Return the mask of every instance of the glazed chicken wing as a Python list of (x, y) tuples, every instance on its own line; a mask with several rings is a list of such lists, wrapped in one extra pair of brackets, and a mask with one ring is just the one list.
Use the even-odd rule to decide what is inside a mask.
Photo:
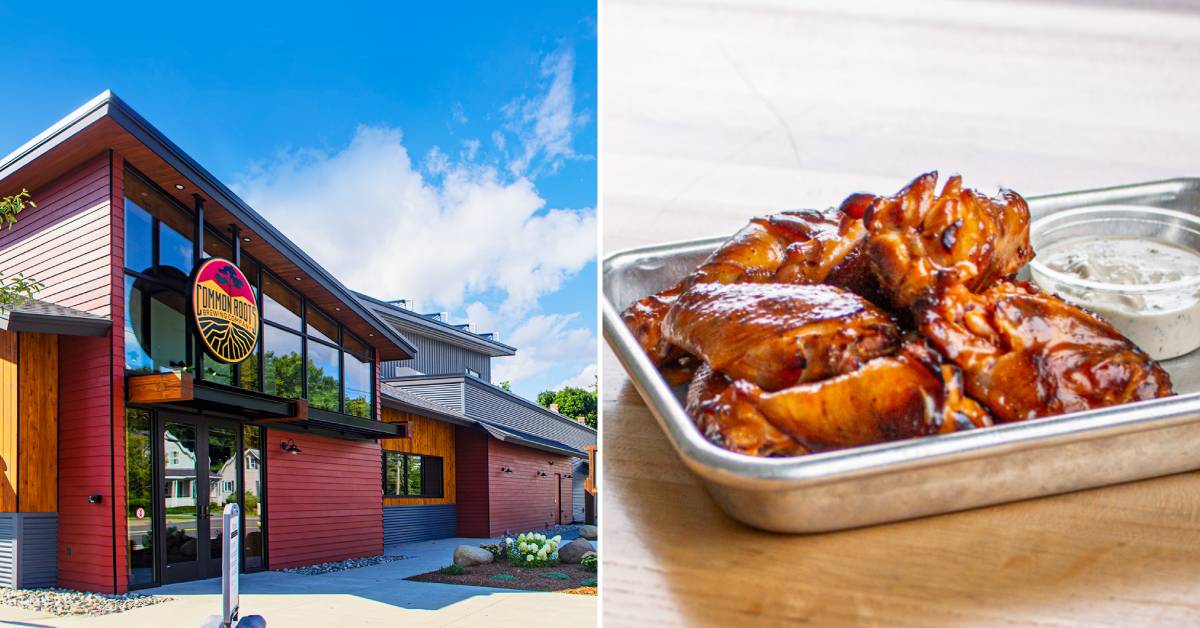
[(687, 409), (693, 419), (709, 439), (730, 450), (759, 455), (791, 455), (795, 452), (828, 450), (991, 425), (987, 411), (963, 394), (961, 376), (957, 368), (941, 362), (940, 356), (921, 340), (910, 339), (895, 356), (875, 358), (854, 371), (825, 380), (801, 384), (770, 393), (746, 380), (729, 381), (707, 369), (701, 369), (689, 392)]
[(893, 306), (906, 309), (939, 284), (962, 283), (972, 291), (981, 291), (1000, 279), (1014, 274), (1034, 256), (1029, 241), (1029, 210), (1024, 200), (1014, 192), (1003, 189), (998, 197), (992, 198), (962, 187), (961, 176), (951, 176), (939, 194), (935, 194), (938, 173), (932, 172), (918, 177), (893, 197), (879, 197), (867, 208), (864, 221), (869, 233), (865, 247), (866, 254)]
[(854, 370), (870, 359), (894, 353), (899, 345), (900, 331), (889, 315), (856, 294), (826, 285), (766, 284), (700, 284), (679, 295), (662, 323), (663, 336), (672, 344), (707, 362), (713, 369), (735, 378), (749, 380), (765, 390), (776, 390), (798, 383), (822, 379)]
[(863, 207), (861, 194), (846, 200), (847, 212), (840, 209), (788, 211), (754, 219), (716, 250), (691, 274), (667, 290), (644, 298), (632, 304), (621, 316), (651, 360), (660, 365), (673, 356), (672, 347), (662, 335), (661, 323), (668, 310), (681, 293), (696, 285), (710, 283), (756, 283), (777, 282), (807, 284), (826, 283), (871, 296), (877, 283), (860, 249), (866, 234), (861, 218)]
[(1088, 312), (1023, 283), (1003, 281), (977, 295), (960, 285), (951, 286), (915, 306), (915, 318), (918, 329), (940, 352), (964, 371), (967, 392), (986, 405), (999, 422), (1018, 421), (1172, 395), (1170, 377), (1160, 366), (1106, 322)]

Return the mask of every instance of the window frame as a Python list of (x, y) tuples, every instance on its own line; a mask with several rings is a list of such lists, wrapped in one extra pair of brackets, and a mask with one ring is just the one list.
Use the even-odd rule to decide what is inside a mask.
[[(445, 457), (441, 456), (394, 450), (382, 450), (381, 460), (382, 478), (381, 488), (384, 498), (419, 499), (440, 499), (445, 497)], [(410, 457), (417, 457), (420, 461), (421, 489), (419, 494), (408, 494), (409, 481), (408, 472), (409, 468), (408, 461)], [(403, 493), (389, 493), (387, 488), (388, 478), (388, 456), (399, 457), (398, 465), (402, 472), (401, 476), (397, 481), (397, 487), (404, 491)], [(437, 465), (440, 470), (441, 481), (435, 491), (431, 491), (427, 470), (430, 468), (428, 464), (430, 460), (438, 460)]]

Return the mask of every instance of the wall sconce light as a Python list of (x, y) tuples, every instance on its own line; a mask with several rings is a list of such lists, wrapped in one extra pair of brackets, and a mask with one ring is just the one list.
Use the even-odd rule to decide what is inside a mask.
[(549, 460), (547, 461), (549, 465), (553, 465), (556, 463), (552, 460)]
[(281, 449), (285, 452), (295, 455), (301, 453), (302, 450), (295, 444), (294, 439), (290, 439), (281, 442)]
[(503, 466), (502, 466), (500, 470), (505, 473), (512, 473), (513, 471), (511, 467)]
[(539, 470), (537, 473), (538, 476), (543, 477), (547, 476), (548, 474), (544, 471), (543, 470)]
[(568, 479), (572, 479), (573, 478), (573, 474), (568, 474), (564, 476), (564, 477)]

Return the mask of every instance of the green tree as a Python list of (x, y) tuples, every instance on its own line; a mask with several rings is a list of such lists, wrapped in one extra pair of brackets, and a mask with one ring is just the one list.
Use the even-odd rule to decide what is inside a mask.
[[(7, 277), (0, 271), (0, 313), (12, 307), (33, 299), (35, 293), (44, 287), (42, 283), (19, 272)], [(27, 190), (23, 189), (20, 193), (10, 196), (0, 197), (0, 226), (6, 225), (10, 230), (17, 219), (17, 215), (27, 207), (36, 207)]]
[(511, 392), (511, 383), (508, 379), (500, 382), (499, 387), (503, 390), (507, 392)]
[(584, 418), (586, 424), (593, 428), (597, 427), (598, 405), (596, 392), (580, 388), (567, 386), (561, 389), (555, 393), (553, 402), (557, 404), (559, 413), (571, 418)]
[(539, 393), (537, 397), (537, 403), (542, 406), (548, 408), (554, 401), (555, 395), (555, 391), (551, 390), (546, 390)]

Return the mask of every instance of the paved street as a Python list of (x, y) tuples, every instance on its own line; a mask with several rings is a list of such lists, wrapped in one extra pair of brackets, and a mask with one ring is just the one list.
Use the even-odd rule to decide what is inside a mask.
[[(405, 581), (407, 577), (432, 570), (450, 563), (454, 547), (460, 544), (479, 544), (486, 540), (454, 538), (388, 547), (387, 554), (407, 556), (405, 560), (318, 576), (265, 572), (241, 577), (241, 614), (262, 614), (271, 628), (298, 626), (313, 627), (406, 626), (569, 626), (576, 628), (596, 625), (597, 597)], [(0, 605), (0, 626), (102, 627), (197, 627), (209, 616), (220, 612), (219, 578), (165, 586), (144, 592), (176, 598), (170, 602), (101, 617), (59, 617)]]

